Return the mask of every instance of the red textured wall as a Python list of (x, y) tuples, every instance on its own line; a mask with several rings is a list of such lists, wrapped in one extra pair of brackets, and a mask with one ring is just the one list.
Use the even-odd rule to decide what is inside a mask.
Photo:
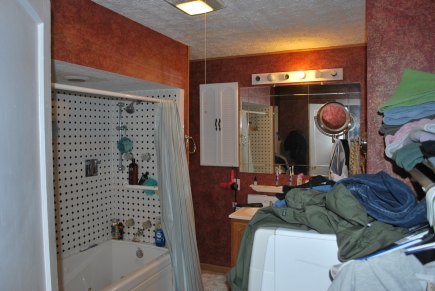
[[(80, 65), (179, 88), (185, 89), (185, 124), (188, 124), (188, 100), (189, 48), (185, 45), (150, 29), (89, 0), (51, 0), (52, 29), (52, 59)], [(189, 129), (186, 125), (186, 135)]]
[(377, 132), (382, 123), (382, 115), (377, 113), (378, 108), (392, 95), (400, 81), (404, 69), (407, 68), (435, 73), (435, 2), (431, 0), (408, 1), (404, 0), (367, 0), (367, 33), (368, 37), (367, 52), (367, 97), (368, 147), (367, 166), (368, 172), (373, 173), (383, 170), (395, 177), (407, 177), (405, 173), (394, 166), (392, 162), (384, 156), (384, 144), (383, 137)]
[(188, 62), (189, 58), (187, 46), (139, 24), (88, 0), (52, 0), (52, 55), (54, 59), (133, 77), (180, 88), (187, 89), (188, 79)]
[[(203, 84), (205, 79), (204, 72), (205, 65), (203, 61), (190, 62), (190, 133), (197, 142), (197, 153), (190, 156), (190, 172), (195, 214), (197, 239), (200, 258), (201, 263), (230, 267), (230, 221), (228, 217), (233, 211), (232, 204), (235, 192), (219, 188), (219, 183), (229, 180), (231, 168), (221, 167), (200, 166), (200, 153), (201, 149), (199, 143), (200, 138), (199, 109), (199, 84)], [(361, 116), (364, 124), (365, 110), (366, 62), (366, 46), (344, 48), (287, 53), (211, 60), (207, 60), (207, 83), (239, 82), (239, 87), (251, 87), (251, 74), (258, 73), (335, 68), (344, 68), (344, 82), (361, 82), (362, 111)], [(238, 173), (241, 180), (241, 190), (238, 194), (237, 202), (246, 204), (247, 194), (255, 193), (249, 186), (256, 175), (259, 184), (274, 185), (274, 174), (260, 174)], [(282, 175), (280, 184), (284, 185), (286, 177)]]

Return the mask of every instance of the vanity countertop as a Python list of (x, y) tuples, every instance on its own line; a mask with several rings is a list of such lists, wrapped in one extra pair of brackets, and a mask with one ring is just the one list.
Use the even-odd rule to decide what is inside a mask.
[(247, 207), (243, 207), (229, 215), (229, 218), (236, 219), (247, 220), (251, 220), (251, 219), (257, 211), (257, 210), (261, 208)]

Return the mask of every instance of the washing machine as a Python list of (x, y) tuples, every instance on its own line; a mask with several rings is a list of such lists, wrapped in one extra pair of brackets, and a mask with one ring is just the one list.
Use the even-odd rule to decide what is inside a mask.
[(288, 291), (298, 291), (327, 290), (331, 282), (329, 271), (332, 266), (336, 264), (340, 264), (337, 257), (338, 250), (335, 234), (320, 234), (313, 230), (301, 230), (273, 227), (266, 227), (257, 229), (254, 238), (249, 275), (248, 291), (279, 291), (283, 290)]

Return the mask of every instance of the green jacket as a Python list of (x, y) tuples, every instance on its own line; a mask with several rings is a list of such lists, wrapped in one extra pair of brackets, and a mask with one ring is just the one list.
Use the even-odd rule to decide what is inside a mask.
[(227, 273), (226, 277), (233, 291), (247, 290), (251, 255), (255, 231), (260, 227), (274, 226), (286, 228), (306, 230), (313, 229), (322, 234), (337, 234), (338, 258), (342, 262), (368, 255), (387, 246), (404, 237), (407, 229), (383, 223), (367, 215), (366, 209), (357, 201), (344, 185), (338, 184), (329, 192), (323, 192), (311, 189), (294, 188), (286, 194), (286, 203), (288, 207), (280, 208), (270, 207), (259, 209), (246, 227), (240, 245), (236, 266)]

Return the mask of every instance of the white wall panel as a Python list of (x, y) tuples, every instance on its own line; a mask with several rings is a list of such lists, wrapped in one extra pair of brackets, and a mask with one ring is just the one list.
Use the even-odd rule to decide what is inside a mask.
[[(153, 242), (155, 217), (160, 215), (160, 201), (158, 195), (148, 196), (141, 191), (125, 189), (122, 185), (128, 178), (127, 166), (131, 161), (123, 159), (123, 164), (126, 168), (123, 172), (118, 171), (119, 157), (116, 143), (119, 137), (116, 128), (118, 124), (118, 102), (124, 102), (127, 106), (131, 100), (119, 100), (87, 95), (56, 91), (53, 95), (52, 117), (59, 129), (59, 136), (53, 143), (54, 186), (57, 251), (59, 257), (64, 257), (79, 251), (93, 243), (99, 243), (110, 238), (111, 218), (118, 218), (123, 222), (132, 217), (135, 221), (135, 226), (125, 229), (125, 239), (131, 239), (138, 228), (142, 228), (142, 223), (148, 220), (152, 221), (153, 227), (146, 231), (141, 241)], [(134, 114), (122, 113), (123, 124), (127, 125), (126, 136), (133, 140), (133, 153), (139, 168), (139, 176), (148, 170), (150, 176), (158, 181), (154, 145), (154, 125), (156, 104), (144, 102), (136, 105)], [(136, 92), (134, 94), (167, 99), (176, 99), (180, 90), (155, 90), (151, 91)], [(98, 176), (85, 177), (85, 159), (100, 159)], [(141, 154), (151, 153), (151, 160), (147, 162), (141, 160)]]

